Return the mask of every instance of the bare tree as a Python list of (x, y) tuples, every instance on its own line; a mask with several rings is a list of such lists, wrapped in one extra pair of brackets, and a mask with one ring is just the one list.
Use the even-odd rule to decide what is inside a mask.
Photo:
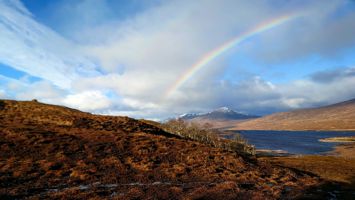
[(162, 128), (166, 131), (183, 137), (189, 139), (203, 143), (217, 148), (221, 148), (243, 154), (251, 155), (255, 155), (255, 148), (253, 145), (249, 145), (246, 139), (243, 138), (239, 133), (235, 134), (234, 138), (230, 140), (221, 137), (218, 135), (222, 135), (222, 131), (215, 129), (213, 129), (211, 124), (198, 125), (197, 123), (187, 122), (183, 120), (179, 119), (170, 120), (162, 125)]

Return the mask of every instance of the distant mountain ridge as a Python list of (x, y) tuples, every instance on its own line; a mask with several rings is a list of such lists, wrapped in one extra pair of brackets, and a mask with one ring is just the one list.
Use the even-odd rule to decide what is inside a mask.
[(276, 113), (259, 118), (238, 123), (235, 123), (231, 129), (232, 130), (325, 130), (355, 131), (355, 98), (350, 100), (317, 108), (302, 109), (288, 112), (284, 112)]
[(221, 107), (219, 108), (214, 110), (210, 112), (204, 113), (190, 113), (184, 114), (179, 116), (178, 119), (189, 120), (197, 119), (210, 120), (243, 120), (247, 119), (256, 118), (260, 116), (256, 116), (237, 112), (227, 107)]

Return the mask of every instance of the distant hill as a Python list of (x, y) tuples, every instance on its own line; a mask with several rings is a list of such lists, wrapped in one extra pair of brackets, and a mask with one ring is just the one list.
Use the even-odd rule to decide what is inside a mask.
[(310, 188), (319, 184), (319, 178), (264, 162), (256, 162), (242, 157), (238, 153), (210, 146), (169, 133), (156, 126), (156, 122), (144, 120), (137, 120), (126, 117), (95, 115), (64, 107), (45, 104), (34, 101), (22, 101), (0, 100), (0, 199), (77, 199), (218, 199), (251, 199), (255, 196), (259, 199), (286, 199), (297, 198)]
[(207, 113), (198, 113), (200, 114), (191, 113), (185, 114), (180, 116), (179, 118), (185, 120), (190, 120), (198, 118), (200, 119), (217, 120), (242, 120), (247, 119), (256, 118), (259, 116), (250, 115), (237, 112), (227, 107), (222, 107)]
[(178, 117), (178, 119), (180, 119), (192, 122), (203, 125), (204, 124), (209, 124), (213, 126), (211, 127), (223, 129), (229, 128), (235, 124), (236, 123), (246, 120), (251, 119), (257, 118), (260, 116), (251, 115), (238, 112), (235, 111), (227, 107), (222, 107), (207, 113), (192, 113), (184, 114)]
[(260, 118), (238, 123), (234, 124), (231, 130), (343, 130), (341, 131), (355, 130), (355, 99), (347, 101), (318, 108), (304, 109), (288, 112), (284, 112), (268, 115)]

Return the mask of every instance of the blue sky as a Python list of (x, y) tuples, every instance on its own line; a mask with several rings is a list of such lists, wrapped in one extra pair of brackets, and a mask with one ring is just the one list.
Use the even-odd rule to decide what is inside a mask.
[[(337, 0), (324, 2), (320, 0), (292, 0), (288, 1), (276, 0), (256, 1), (236, 0), (171, 0), (167, 1), (151, 0), (80, 0), (76, 1), (66, 0), (51, 1), (47, 0), (0, 0), (0, 98), (26, 100), (35, 98), (43, 102), (64, 105), (95, 113), (131, 116), (141, 118), (161, 119), (187, 112), (203, 112), (223, 106), (227, 106), (237, 110), (253, 114), (266, 114), (274, 112), (324, 105), (355, 98), (355, 2), (350, 0)], [(210, 62), (168, 97), (163, 97), (168, 89), (189, 69), (206, 54), (232, 38), (251, 29), (257, 24), (289, 14), (297, 14), (301, 16), (252, 37), (237, 45)]]

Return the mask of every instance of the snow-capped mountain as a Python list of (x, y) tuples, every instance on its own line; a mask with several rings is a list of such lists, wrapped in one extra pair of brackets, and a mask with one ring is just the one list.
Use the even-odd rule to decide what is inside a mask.
[(183, 114), (178, 117), (178, 119), (182, 119), (186, 120), (195, 118), (200, 116), (200, 114), (192, 113), (187, 113)]
[(185, 120), (189, 120), (197, 118), (204, 119), (217, 120), (215, 119), (222, 120), (240, 120), (245, 119), (256, 118), (259, 116), (250, 115), (239, 112), (237, 112), (227, 107), (223, 107), (219, 108), (207, 113), (198, 113), (200, 114), (194, 113), (189, 113), (181, 115), (177, 118)]

